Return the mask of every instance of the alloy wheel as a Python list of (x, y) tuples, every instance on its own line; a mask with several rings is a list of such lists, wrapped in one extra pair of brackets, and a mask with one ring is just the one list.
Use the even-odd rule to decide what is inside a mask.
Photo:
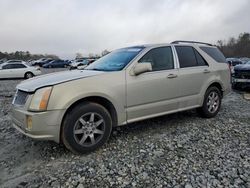
[(214, 113), (218, 110), (220, 103), (219, 105), (220, 101), (219, 96), (217, 92), (213, 91), (209, 94), (209, 95), (207, 99), (207, 108), (210, 113)]
[(74, 126), (73, 132), (75, 141), (80, 145), (89, 147), (94, 145), (98, 142), (100, 141), (103, 136), (105, 129), (105, 122), (102, 116), (99, 114), (95, 112), (89, 112), (91, 113), (87, 113), (80, 117), (76, 122)]

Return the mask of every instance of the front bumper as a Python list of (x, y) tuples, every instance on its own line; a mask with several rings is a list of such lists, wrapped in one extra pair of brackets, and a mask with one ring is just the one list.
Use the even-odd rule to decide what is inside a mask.
[(250, 88), (250, 79), (235, 78), (232, 78), (232, 84), (233, 88), (237, 89), (238, 88), (243, 88), (241, 89), (246, 88)]
[(233, 83), (249, 83), (250, 85), (250, 79), (234, 78), (232, 80)]
[[(18, 131), (25, 135), (34, 139), (43, 140), (50, 140), (54, 141), (58, 143), (60, 142), (60, 128), (63, 117), (65, 110), (57, 110), (41, 112), (30, 112), (16, 106), (13, 106), (11, 115), (12, 119), (13, 125)], [(28, 119), (31, 120), (28, 126)]]

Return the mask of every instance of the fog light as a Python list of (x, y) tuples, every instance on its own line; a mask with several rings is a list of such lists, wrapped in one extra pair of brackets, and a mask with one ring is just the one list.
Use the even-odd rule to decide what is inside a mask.
[(26, 116), (27, 128), (29, 130), (33, 129), (32, 128), (32, 117), (28, 115)]

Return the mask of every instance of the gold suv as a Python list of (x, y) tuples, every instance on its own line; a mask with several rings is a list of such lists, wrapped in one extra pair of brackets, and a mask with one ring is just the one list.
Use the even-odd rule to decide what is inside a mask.
[(177, 41), (170, 44), (144, 45), (118, 49), (92, 63), (83, 70), (76, 70), (60, 72), (41, 76), (24, 81), (17, 86), (16, 94), (13, 100), (13, 124), (15, 128), (24, 134), (35, 139), (52, 140), (56, 142), (62, 142), (67, 148), (76, 153), (83, 153), (94, 150), (102, 145), (107, 141), (114, 126), (120, 126), (125, 124), (176, 112), (196, 108), (201, 116), (209, 118), (214, 117), (220, 109), (222, 97), (230, 92), (230, 73), (229, 68), (222, 53), (214, 46), (204, 43), (185, 41)]

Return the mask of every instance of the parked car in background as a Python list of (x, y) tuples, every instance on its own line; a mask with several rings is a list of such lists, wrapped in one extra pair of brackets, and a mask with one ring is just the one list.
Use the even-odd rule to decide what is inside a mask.
[(46, 64), (54, 60), (50, 58), (42, 58), (41, 60), (35, 61), (31, 64), (34, 66), (40, 66), (41, 67)]
[(0, 60), (0, 64), (1, 64), (7, 61), (4, 57), (3, 59)]
[(232, 81), (232, 86), (234, 89), (238, 89), (241, 88), (241, 89), (250, 87), (250, 61), (247, 62), (243, 64), (237, 65), (236, 65), (234, 69), (234, 74), (231, 76), (233, 76)]
[(73, 69), (77, 69), (79, 66), (80, 69), (85, 67), (90, 64), (94, 62), (96, 59), (90, 58), (88, 59), (84, 59), (84, 60), (71, 63), (69, 66), (71, 70)]
[(4, 63), (27, 63), (25, 61), (21, 60), (9, 60)]
[(50, 61), (50, 62), (43, 65), (42, 67), (45, 68), (65, 68), (69, 66), (70, 62), (62, 60), (52, 60), (54, 61)]
[(26, 79), (30, 78), (34, 76), (40, 75), (41, 73), (40, 69), (35, 67), (30, 66), (26, 63), (22, 62), (7, 62), (0, 65), (0, 79), (11, 78), (26, 78)]
[(86, 59), (88, 58), (77, 58), (79, 59), (75, 59), (71, 61), (70, 66), (75, 66), (77, 64), (81, 63)]
[(114, 51), (92, 63), (83, 70), (65, 71), (47, 75), (23, 82), (17, 86), (16, 96), (13, 102), (12, 118), (14, 127), (22, 133), (35, 139), (51, 140), (62, 143), (69, 149), (75, 153), (83, 153), (95, 150), (104, 144), (108, 139), (113, 127), (146, 119), (195, 108), (202, 117), (212, 118), (219, 112), (223, 96), (229, 93), (231, 88), (230, 77), (230, 72), (224, 56), (216, 47), (206, 43), (177, 41), (170, 44), (146, 45), (125, 48)]
[(243, 63), (248, 63), (246, 62), (250, 61), (250, 58), (246, 57), (242, 57), (238, 59)]
[(243, 63), (240, 59), (236, 58), (226, 58), (226, 60), (231, 70), (232, 75), (234, 72), (234, 68), (235, 66)]
[(33, 60), (32, 65), (34, 65), (34, 67), (37, 63), (47, 60), (47, 58), (41, 58), (37, 60)]

